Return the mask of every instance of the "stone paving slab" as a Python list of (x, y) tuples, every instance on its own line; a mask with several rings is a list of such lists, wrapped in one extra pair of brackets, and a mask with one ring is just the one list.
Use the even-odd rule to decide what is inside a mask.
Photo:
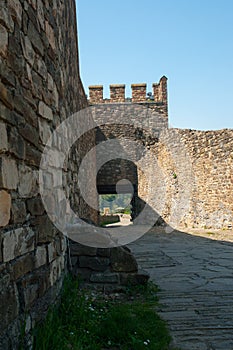
[(194, 231), (189, 234), (177, 231), (168, 234), (159, 228), (154, 228), (140, 239), (129, 245), (136, 257), (141, 268), (149, 272), (152, 280), (159, 286), (160, 290), (158, 294), (160, 300), (158, 311), (161, 317), (167, 321), (173, 340), (173, 345), (183, 350), (233, 350), (233, 231), (208, 233), (204, 229), (200, 232)]

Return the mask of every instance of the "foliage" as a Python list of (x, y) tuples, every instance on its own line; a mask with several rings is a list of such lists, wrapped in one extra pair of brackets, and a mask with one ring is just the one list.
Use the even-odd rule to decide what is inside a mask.
[(108, 194), (104, 195), (100, 195), (99, 198), (99, 203), (100, 211), (103, 212), (104, 208), (105, 207), (109, 207), (112, 213), (115, 213), (119, 212), (119, 208), (121, 209), (120, 212), (125, 213), (131, 213), (131, 204), (130, 206), (131, 198), (132, 196), (129, 194)]
[(114, 300), (109, 296), (79, 289), (78, 283), (69, 276), (65, 282), (60, 305), (51, 309), (43, 323), (37, 325), (35, 332), (34, 350), (63, 350), (67, 349), (82, 350), (88, 350), (115, 349), (128, 350), (132, 349), (137, 350), (143, 349), (164, 350), (168, 349), (170, 338), (164, 322), (158, 316), (155, 311), (157, 304), (156, 288), (152, 284), (147, 287), (135, 288), (129, 287), (123, 297), (118, 300)]

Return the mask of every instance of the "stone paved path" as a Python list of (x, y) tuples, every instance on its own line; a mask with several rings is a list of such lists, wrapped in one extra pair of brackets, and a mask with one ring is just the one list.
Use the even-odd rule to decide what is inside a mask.
[[(233, 350), (233, 243), (217, 239), (217, 234), (213, 235), (213, 239), (203, 237), (204, 233), (197, 236), (176, 231), (169, 234), (153, 229), (153, 232), (147, 233), (144, 237), (129, 245), (136, 256), (141, 267), (150, 273), (151, 279), (162, 289), (159, 293), (160, 303), (159, 312), (162, 318), (167, 321), (173, 340), (173, 345), (183, 350)], [(231, 235), (228, 233), (231, 241), (233, 236), (232, 230)], [(227, 239), (225, 233), (223, 238)], [(221, 235), (218, 239), (223, 239)]]

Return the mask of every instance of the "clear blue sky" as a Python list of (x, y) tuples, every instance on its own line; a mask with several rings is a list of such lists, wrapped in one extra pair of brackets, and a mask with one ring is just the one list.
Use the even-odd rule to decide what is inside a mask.
[(130, 83), (147, 83), (147, 90), (152, 92), (152, 83), (159, 81), (160, 77), (164, 75), (168, 76), (169, 102), (169, 118), (171, 125), (175, 127), (205, 130), (212, 129), (233, 128), (233, 0), (117, 0), (77, 0), (80, 67), (82, 80), (87, 93), (89, 85), (102, 84), (105, 90), (105, 96), (109, 95), (108, 85), (122, 83), (127, 84), (127, 96), (131, 96)]

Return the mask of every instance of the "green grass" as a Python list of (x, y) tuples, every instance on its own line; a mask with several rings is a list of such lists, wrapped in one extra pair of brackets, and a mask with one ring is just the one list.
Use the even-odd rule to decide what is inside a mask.
[(118, 296), (119, 300), (112, 300), (111, 297), (103, 294), (79, 289), (78, 282), (69, 277), (65, 281), (64, 288), (59, 306), (53, 307), (49, 312), (44, 322), (38, 325), (35, 329), (35, 335), (34, 350), (63, 350), (67, 349), (82, 350), (104, 350), (108, 349), (133, 350), (149, 349), (158, 350), (165, 350), (169, 348), (170, 337), (165, 324), (156, 313), (155, 310), (157, 304), (156, 287), (150, 283), (148, 287), (134, 288), (129, 287), (123, 295)]

